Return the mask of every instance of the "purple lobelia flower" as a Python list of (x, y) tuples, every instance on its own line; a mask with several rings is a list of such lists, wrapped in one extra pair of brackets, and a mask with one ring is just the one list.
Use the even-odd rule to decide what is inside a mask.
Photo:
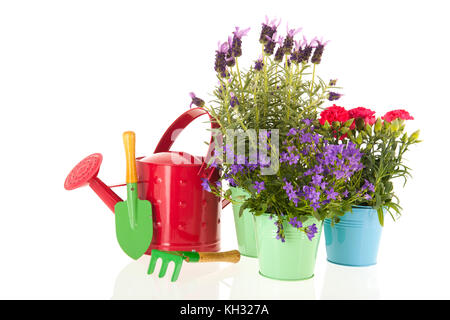
[(278, 227), (277, 228), (276, 235), (277, 233), (276, 239), (278, 240), (282, 240), (280, 241), (285, 242), (284, 229), (282, 222), (278, 220), (279, 221), (274, 222), (274, 225)]
[(208, 180), (205, 178), (201, 178), (202, 182), (201, 185), (203, 188), (205, 190), (209, 192), (211, 192), (211, 190)]
[(287, 26), (287, 35), (285, 39), (284, 38), (283, 46), (284, 54), (290, 54), (292, 49), (294, 45), (294, 36), (302, 30), (302, 28), (294, 29), (289, 29)]
[(315, 49), (313, 55), (311, 59), (311, 62), (315, 64), (320, 64), (324, 49), (325, 45), (330, 41), (323, 42), (323, 39), (320, 40), (316, 39), (315, 40), (316, 44)]
[(325, 191), (325, 193), (327, 196), (327, 200), (336, 200), (337, 196), (339, 196), (339, 193), (334, 191), (334, 188), (332, 188), (330, 189)]
[(216, 72), (220, 74), (224, 78), (227, 74), (226, 67), (227, 63), (226, 59), (229, 47), (228, 43), (226, 42), (220, 44), (220, 41), (218, 45), (218, 49), (216, 52), (215, 64), (214, 68)]
[(316, 224), (311, 224), (313, 225), (308, 226), (306, 230), (306, 234), (307, 234), (309, 240), (311, 241), (314, 237), (317, 232), (318, 234), (318, 230)]
[(340, 99), (342, 96), (343, 95), (335, 92), (329, 92), (328, 100), (330, 101), (334, 101)]
[(260, 182), (256, 181), (255, 180), (253, 188), (255, 188), (257, 192), (258, 193), (259, 193), (264, 190), (265, 190), (265, 188), (264, 181)]
[(345, 198), (348, 196), (349, 192), (347, 189), (342, 192), (342, 197)]
[(369, 201), (370, 200), (372, 200), (372, 197), (368, 194), (366, 194), (362, 197)]
[(263, 60), (264, 59), (260, 58), (259, 59), (255, 61), (254, 68), (255, 70), (260, 71), (262, 70), (264, 66)]
[(205, 102), (201, 99), (197, 97), (196, 96), (193, 92), (190, 92), (189, 94), (192, 100), (190, 106), (191, 108), (194, 103), (195, 106), (202, 107), (205, 105)]
[(230, 92), (230, 106), (232, 107), (236, 107), (234, 106), (239, 105), (239, 102), (237, 98), (233, 92)]
[(276, 33), (278, 27), (281, 22), (281, 18), (278, 23), (277, 25), (276, 23), (276, 19), (273, 19), (273, 20), (269, 22), (269, 20), (267, 16), (265, 18), (265, 23), (262, 23), (262, 28), (259, 39), (260, 43), (265, 44), (268, 42), (267, 37), (272, 38), (273, 34)]
[(242, 54), (242, 37), (247, 35), (250, 29), (251, 28), (249, 28), (242, 30), (238, 30), (241, 28), (237, 27), (236, 26), (236, 30), (233, 32), (233, 36), (231, 46), (231, 50), (232, 56), (236, 58), (241, 56)]
[(371, 183), (366, 179), (365, 178), (365, 182), (363, 186), (361, 187), (364, 189), (366, 189), (370, 191), (371, 192), (375, 192), (375, 189), (373, 184)]
[(289, 223), (294, 227), (298, 229), (302, 228), (303, 226), (302, 222), (300, 220), (299, 221), (297, 217), (292, 217), (294, 218), (290, 218)]

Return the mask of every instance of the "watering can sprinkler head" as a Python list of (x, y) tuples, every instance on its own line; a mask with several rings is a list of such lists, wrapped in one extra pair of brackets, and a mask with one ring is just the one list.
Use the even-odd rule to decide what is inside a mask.
[(114, 212), (114, 208), (117, 202), (122, 201), (122, 199), (97, 177), (103, 157), (100, 153), (94, 153), (80, 161), (71, 171), (68, 175), (63, 186), (67, 190), (73, 190), (88, 185), (92, 188), (95, 193), (100, 197), (110, 210)]

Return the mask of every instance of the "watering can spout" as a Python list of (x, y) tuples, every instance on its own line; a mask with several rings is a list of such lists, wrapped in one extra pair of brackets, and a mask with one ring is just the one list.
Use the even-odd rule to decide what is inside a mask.
[(91, 188), (100, 198), (108, 207), (112, 212), (114, 212), (114, 208), (116, 204), (117, 203), (123, 201), (116, 193), (111, 190), (111, 188), (104, 184), (99, 178), (95, 177), (88, 183)]
[(112, 211), (114, 212), (115, 204), (123, 200), (118, 195), (111, 190), (111, 188), (104, 184), (97, 176), (102, 160), (102, 154), (96, 153), (85, 158), (74, 167), (65, 180), (64, 187), (67, 190), (72, 190), (87, 185), (89, 185), (93, 191), (97, 194), (108, 207)]

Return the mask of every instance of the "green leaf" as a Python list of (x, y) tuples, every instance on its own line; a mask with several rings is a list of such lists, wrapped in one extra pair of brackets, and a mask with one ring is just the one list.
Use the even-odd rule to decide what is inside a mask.
[(377, 210), (379, 221), (381, 226), (384, 226), (384, 219), (383, 208), (378, 208)]

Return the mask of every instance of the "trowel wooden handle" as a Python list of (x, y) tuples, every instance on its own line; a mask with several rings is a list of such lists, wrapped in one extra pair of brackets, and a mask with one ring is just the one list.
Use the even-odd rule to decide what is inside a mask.
[(135, 152), (135, 133), (131, 131), (128, 131), (123, 133), (123, 140), (125, 149), (126, 161), (126, 183), (136, 183), (137, 181), (136, 163)]
[(237, 250), (231, 250), (233, 251), (221, 252), (199, 252), (199, 262), (228, 262), (235, 263), (239, 262), (240, 258), (240, 252)]

